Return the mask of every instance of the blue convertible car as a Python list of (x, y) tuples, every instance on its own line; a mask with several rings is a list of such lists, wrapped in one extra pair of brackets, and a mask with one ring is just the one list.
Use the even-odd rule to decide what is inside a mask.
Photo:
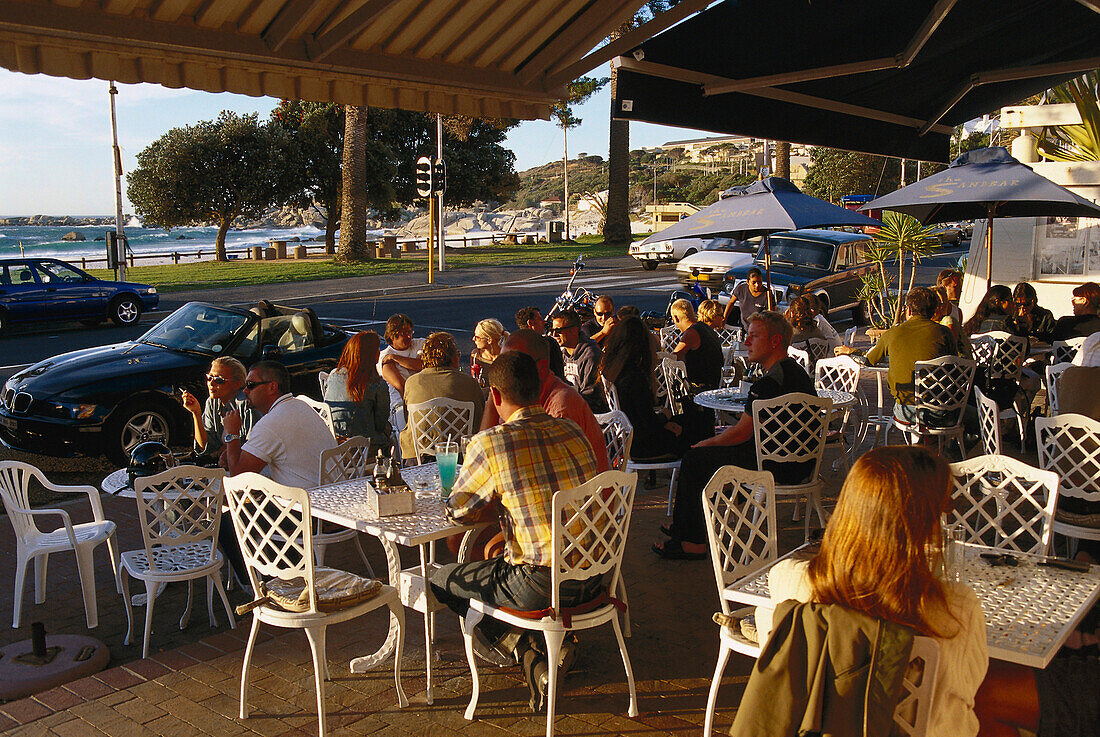
[(265, 357), (281, 361), (291, 372), (294, 393), (319, 396), (318, 370), (332, 371), (349, 336), (345, 329), (321, 323), (311, 309), (280, 307), (264, 300), (251, 309), (217, 306), (196, 302), (188, 303), (133, 341), (69, 352), (39, 362), (9, 378), (0, 393), (0, 440), (9, 447), (54, 456), (105, 454), (121, 466), (126, 464), (131, 448), (149, 439), (179, 446), (191, 443), (192, 421), (180, 402), (180, 390), (185, 388), (201, 400), (206, 396), (205, 374), (215, 356), (234, 356), (247, 365)]

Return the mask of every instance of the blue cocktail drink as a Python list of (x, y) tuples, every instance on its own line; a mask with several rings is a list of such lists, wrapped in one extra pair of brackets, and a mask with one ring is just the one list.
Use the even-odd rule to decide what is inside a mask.
[(449, 498), (457, 474), (458, 456), (458, 443), (451, 441), (436, 443), (436, 456), (441, 482), (441, 497), (444, 501)]

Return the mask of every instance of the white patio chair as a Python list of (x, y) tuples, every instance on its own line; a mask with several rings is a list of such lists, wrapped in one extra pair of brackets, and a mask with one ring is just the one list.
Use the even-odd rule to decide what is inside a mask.
[[(45, 601), (48, 555), (68, 550), (74, 551), (83, 595), (87, 626), (91, 629), (99, 626), (92, 552), (95, 547), (106, 541), (114, 572), (117, 590), (121, 592), (121, 580), (118, 572), (120, 556), (117, 544), (115, 523), (104, 518), (99, 491), (90, 486), (60, 486), (51, 483), (38, 468), (18, 461), (0, 461), (0, 498), (14, 531), (16, 543), (14, 600), (13, 605), (13, 628), (20, 627), (22, 603), (27, 565), (33, 560), (35, 565), (35, 604), (41, 604)], [(28, 497), (28, 487), (33, 478), (47, 490), (65, 494), (87, 494), (94, 521), (74, 524), (68, 510), (55, 507), (32, 509)], [(44, 533), (38, 526), (38, 518), (58, 517), (63, 525)]]
[(1044, 368), (1048, 408), (1048, 416), (1054, 416), (1058, 414), (1057, 386), (1058, 380), (1063, 372), (1073, 364), (1069, 362), (1059, 362)]
[(461, 436), (470, 436), (474, 434), (474, 403), (461, 401), (445, 397), (439, 397), (425, 402), (407, 405), (409, 421), (412, 430), (413, 447), (417, 465), (421, 464), (424, 455), (434, 455), (434, 447), (437, 442), (450, 439), (457, 442)]
[(859, 327), (853, 326), (845, 331), (843, 338), (843, 346), (852, 347)]
[[(1027, 342), (1025, 338), (1002, 331), (993, 331), (971, 335), (971, 342), (974, 358), (978, 366), (983, 367), (987, 380), (1006, 379), (1019, 383), (1022, 377), (1022, 365), (1027, 356)], [(1012, 408), (1002, 410), (999, 414), (1000, 419), (1016, 418), (1020, 437), (1023, 444), (1030, 405), (1025, 406), (1022, 392), (1014, 398)]]
[(335, 432), (332, 417), (331, 409), (326, 402), (315, 400), (308, 396), (304, 395), (296, 395), (295, 399), (302, 401), (316, 411), (321, 418), (326, 424), (331, 435), (335, 438)]
[(790, 346), (787, 351), (787, 355), (798, 363), (808, 375), (812, 373), (812, 360), (810, 354), (805, 350), (801, 348)]
[(607, 591), (617, 591), (620, 585), (622, 561), (629, 529), (637, 475), (610, 469), (577, 488), (555, 492), (552, 502), (551, 607), (541, 613), (519, 612), (472, 599), (462, 625), (463, 638), (472, 678), (471, 698), (464, 715), (467, 720), (473, 720), (480, 692), (480, 683), (473, 647), (473, 630), (485, 615), (517, 628), (544, 634), (548, 664), (546, 736), (553, 736), (558, 688), (557, 672), (562, 644), (568, 632), (590, 629), (610, 622), (613, 627), (626, 673), (630, 698), (628, 715), (632, 717), (638, 714), (634, 677), (619, 620), (619, 603), (609, 597), (594, 606), (562, 607), (560, 590), (563, 582), (573, 580), (581, 581), (603, 574)]
[(927, 730), (937, 678), (940, 653), (939, 643), (932, 637), (915, 635), (909, 657), (909, 665), (902, 679), (902, 691), (893, 716), (894, 729), (892, 733), (900, 733), (909, 737), (925, 737)]
[(667, 390), (667, 382), (664, 367), (664, 362), (666, 359), (675, 360), (674, 354), (662, 351), (656, 354), (655, 359), (654, 372), (657, 390), (655, 397), (657, 401), (656, 407), (664, 406), (671, 408), (670, 402)]
[[(1050, 418), (1037, 418), (1036, 427), (1039, 463), (1042, 468), (1057, 473), (1059, 481), (1057, 494), (1061, 498), (1071, 497), (1095, 504), (1100, 500), (1100, 422), (1078, 414), (1065, 414)], [(1053, 531), (1074, 541), (1082, 539), (1100, 540), (1100, 525), (1083, 515), (1063, 511), (1058, 503), (1054, 510)], [(1071, 543), (1071, 553), (1076, 546)]]
[(950, 465), (953, 482), (954, 509), (948, 514), (953, 523), (961, 525), (966, 534), (965, 542), (976, 543), (1008, 552), (1046, 554), (1050, 548), (1052, 527), (1058, 487), (1058, 476), (1054, 472), (1038, 469), (1010, 457), (1001, 455), (984, 455)]
[(716, 332), (722, 344), (722, 348), (735, 349), (741, 344), (743, 337), (741, 328), (727, 325)]
[[(376, 461), (370, 456), (371, 446), (369, 439), (361, 436), (355, 436), (335, 447), (321, 452), (319, 464), (319, 486), (347, 480), (371, 477)], [(324, 531), (322, 521), (316, 520), (312, 543), (315, 565), (324, 566), (325, 554), (328, 546), (349, 540), (353, 542), (370, 576), (374, 577), (374, 572), (360, 543), (358, 531), (350, 528), (329, 532)]]
[(670, 325), (660, 329), (659, 332), (661, 351), (671, 353), (680, 340), (681, 332), (677, 327)]
[(824, 483), (819, 475), (833, 400), (802, 393), (790, 393), (768, 400), (756, 400), (753, 405), (753, 426), (758, 468), (772, 472), (788, 463), (806, 462), (811, 464), (811, 469), (803, 481), (793, 484), (775, 484), (775, 496), (794, 496), (796, 513), (799, 496), (807, 498), (804, 525), (804, 540), (809, 541), (810, 509), (816, 512), (823, 528), (827, 520), (819, 496)]
[[(723, 466), (716, 471), (701, 493), (710, 553), (722, 613), (740, 619), (753, 614), (755, 607), (747, 607), (732, 611), (725, 590), (745, 578), (756, 575), (761, 569), (773, 563), (778, 557), (777, 529), (773, 475), (769, 472), (748, 470), (734, 466)], [(719, 656), (708, 695), (705, 717), (704, 736), (713, 735), (713, 715), (718, 691), (730, 653), (737, 652), (753, 657), (759, 657), (760, 644), (752, 641), (730, 626), (719, 626)]]
[(1053, 341), (1051, 345), (1052, 347), (1052, 364), (1067, 363), (1072, 363), (1081, 347), (1086, 339), (1085, 337), (1077, 337), (1061, 341)]
[(817, 361), (824, 359), (834, 357), (834, 352), (827, 340), (819, 338), (810, 338), (796, 342), (791, 346), (805, 352), (809, 360), (809, 367), (807, 373), (813, 375)]
[(1002, 443), (1000, 421), (1000, 411), (996, 402), (984, 394), (979, 387), (974, 387), (974, 391), (978, 413), (982, 453), (988, 455), (1002, 455)]
[(596, 415), (597, 421), (601, 427), (609, 455), (611, 468), (617, 470), (623, 470), (629, 459), (633, 435), (633, 428), (627, 416), (620, 410), (613, 411)]
[(322, 398), (326, 391), (327, 387), (327, 383), (329, 376), (330, 372), (324, 371), (318, 371), (318, 380), (320, 387), (321, 393)]
[(135, 479), (137, 517), (141, 525), (144, 547), (121, 553), (121, 572), (122, 595), (127, 618), (127, 631), (124, 644), (129, 645), (133, 640), (134, 626), (129, 577), (143, 581), (147, 592), (142, 657), (148, 658), (154, 605), (158, 588), (175, 581), (186, 581), (188, 588), (187, 603), (179, 624), (181, 631), (190, 622), (194, 579), (205, 578), (207, 583), (207, 608), (211, 628), (216, 626), (213, 600), (214, 590), (218, 592), (227, 615), (230, 627), (235, 628), (232, 610), (225, 594), (221, 573), (225, 560), (217, 545), (223, 497), (221, 481), (227, 473), (223, 470), (186, 465), (171, 468), (153, 476)]
[[(861, 368), (849, 355), (819, 359), (815, 365), (814, 378), (815, 388), (819, 391), (841, 391), (858, 395)], [(856, 407), (835, 410), (830, 421), (830, 429), (839, 415), (840, 421), (839, 429), (831, 429), (826, 437), (826, 448), (837, 446), (840, 450), (840, 457), (846, 470), (850, 469), (851, 464), (849, 454), (866, 434), (862, 427), (867, 421), (866, 406), (861, 407), (857, 403)]]
[[(661, 373), (665, 379), (666, 390), (670, 407), (674, 414), (682, 411), (681, 398), (690, 394), (686, 376), (686, 367), (684, 362), (665, 357), (662, 362)], [(670, 472), (669, 490), (666, 514), (671, 515), (681, 459), (669, 457), (659, 457), (651, 459), (632, 459), (628, 456), (626, 472), (666, 470)]]
[(601, 374), (600, 379), (606, 401), (610, 411), (616, 411), (620, 408), (617, 390), (614, 384)]
[[(367, 579), (330, 569), (316, 569), (311, 555), (312, 531), (309, 495), (305, 490), (282, 486), (256, 473), (245, 473), (223, 479), (225, 496), (253, 590), (263, 597), (269, 584), (301, 582), (303, 611), (287, 611), (265, 597), (255, 609), (242, 664), (239, 717), (244, 720), (249, 716), (248, 693), (249, 669), (260, 624), (283, 628), (304, 629), (312, 652), (320, 736), (325, 736), (327, 729), (324, 682), (330, 678), (326, 656), (325, 635), (327, 626), (349, 620), (382, 607), (387, 607), (398, 626), (395, 654), (395, 681), (399, 707), (409, 703), (401, 685), (401, 664), (405, 632), (405, 615), (397, 589), (382, 584), (376, 594), (362, 601), (354, 597), (328, 602), (321, 596), (316, 580), (318, 572), (330, 572), (349, 588), (355, 584), (372, 591)], [(287, 535), (279, 541), (275, 539), (277, 529)]]
[[(918, 443), (922, 436), (936, 437), (942, 453), (944, 437), (954, 438), (959, 446), (961, 457), (966, 458), (966, 450), (963, 438), (963, 415), (972, 386), (976, 365), (973, 360), (951, 356), (946, 356), (926, 361), (916, 362), (914, 366), (914, 402), (912, 406), (919, 410), (917, 422), (910, 423), (894, 418), (894, 424), (904, 435), (910, 444)], [(932, 412), (946, 420), (941, 423), (932, 424), (927, 419)]]

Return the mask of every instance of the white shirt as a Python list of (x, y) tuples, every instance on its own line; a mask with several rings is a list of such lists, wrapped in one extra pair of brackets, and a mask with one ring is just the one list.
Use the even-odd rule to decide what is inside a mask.
[(842, 344), (842, 341), (838, 333), (825, 316), (818, 313), (815, 317), (815, 322), (827, 341), (830, 349), (833, 349)]
[[(408, 349), (400, 350), (388, 346), (380, 352), (376, 369), (381, 376), (383, 359), (390, 354), (406, 358), (418, 358), (425, 342), (424, 338), (415, 338)], [(402, 402), (402, 396), (393, 386), (389, 384), (391, 407)], [(403, 379), (407, 380), (414, 372), (398, 363), (396, 367)]]
[(291, 487), (309, 489), (319, 485), (320, 452), (336, 447), (336, 442), (327, 425), (313, 408), (285, 393), (275, 401), (269, 410), (252, 428), (248, 439), (242, 447), (242, 452), (246, 452), (266, 463), (263, 473), (277, 483)]

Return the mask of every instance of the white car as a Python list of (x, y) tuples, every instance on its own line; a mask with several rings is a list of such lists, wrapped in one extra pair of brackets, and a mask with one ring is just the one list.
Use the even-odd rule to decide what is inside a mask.
[(651, 236), (646, 239), (629, 247), (629, 255), (639, 262), (645, 270), (655, 270), (659, 263), (676, 263), (686, 256), (691, 255), (703, 250), (712, 242), (716, 240), (729, 240), (710, 238), (683, 238), (663, 240), (652, 240), (655, 236)]
[(740, 241), (730, 238), (715, 238), (708, 243), (705, 249), (681, 259), (676, 267), (678, 281), (689, 288), (693, 282), (714, 293), (720, 293), (724, 276), (729, 269), (746, 265), (752, 262), (759, 243), (759, 239)]

